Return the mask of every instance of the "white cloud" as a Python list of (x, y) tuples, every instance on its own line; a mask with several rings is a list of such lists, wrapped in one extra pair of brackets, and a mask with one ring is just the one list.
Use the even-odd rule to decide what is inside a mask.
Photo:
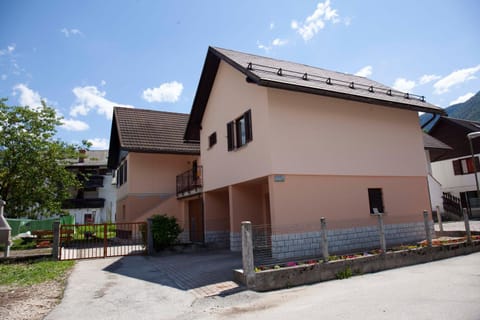
[(474, 67), (457, 70), (451, 73), (438, 81), (433, 85), (434, 89), (434, 93), (441, 94), (445, 93), (449, 91), (450, 87), (476, 78), (474, 75), (480, 70), (480, 64)]
[(62, 28), (60, 31), (60, 32), (64, 33), (65, 37), (75, 36), (76, 35), (83, 36), (84, 34), (78, 29), (73, 28), (73, 29)]
[(154, 88), (148, 88), (144, 90), (142, 95), (143, 99), (149, 102), (168, 102), (172, 103), (177, 102), (183, 90), (183, 84), (176, 81), (164, 83), (158, 87)]
[(75, 104), (70, 111), (70, 115), (74, 117), (81, 115), (85, 116), (92, 110), (96, 110), (98, 114), (103, 114), (108, 119), (112, 119), (113, 109), (114, 106), (126, 107), (133, 108), (133, 106), (120, 104), (109, 100), (105, 98), (106, 92), (98, 90), (96, 86), (85, 86), (83, 87), (76, 87), (72, 90), (76, 98)]
[(370, 65), (364, 67), (355, 73), (356, 76), (367, 77), (369, 77), (372, 73), (373, 67)]
[(318, 3), (315, 11), (311, 15), (307, 17), (303, 23), (300, 23), (293, 19), (291, 23), (291, 28), (297, 31), (305, 41), (312, 39), (315, 34), (316, 34), (325, 27), (325, 23), (328, 21), (335, 23), (339, 22), (340, 20), (336, 9), (332, 9), (330, 6), (330, 0), (327, 0), (323, 3)]
[(410, 92), (416, 85), (415, 81), (402, 78), (397, 78), (394, 83), (393, 88), (400, 91), (405, 92)]
[(451, 101), (449, 105), (458, 104), (458, 103), (462, 103), (468, 100), (475, 95), (474, 93), (470, 92), (466, 94), (461, 96), (456, 99), (452, 101)]
[(92, 149), (95, 149), (104, 150), (109, 148), (109, 141), (106, 140), (108, 139), (102, 138), (95, 138), (91, 139), (88, 139), (88, 140), (92, 145)]
[(271, 22), (269, 26), (270, 30), (273, 30), (275, 27), (275, 23), (273, 22)]
[(73, 119), (63, 119), (61, 120), (62, 124), (62, 128), (68, 131), (84, 131), (89, 129), (89, 125), (86, 123), (82, 121)]
[(265, 45), (258, 41), (257, 42), (257, 48), (260, 49), (264, 50), (267, 53), (272, 49), (271, 46), (269, 46)]
[[(18, 101), (20, 105), (24, 106), (28, 106), (32, 109), (37, 109), (41, 107), (41, 101), (42, 99), (39, 93), (29, 88), (27, 85), (23, 84), (18, 84), (13, 87), (13, 91), (14, 89), (13, 95), (15, 95), (19, 94)], [(48, 100), (44, 98), (43, 100)]]
[(6, 49), (0, 50), (0, 56), (8, 54), (12, 54), (14, 51), (16, 47), (16, 44), (12, 44), (8, 45)]
[(433, 75), (423, 75), (419, 80), (419, 84), (421, 85), (426, 84), (430, 82), (434, 81), (441, 78), (442, 77), (437, 75), (431, 74)]
[(272, 43), (273, 46), (283, 46), (287, 44), (288, 42), (288, 40), (287, 39), (283, 39), (277, 38), (273, 40)]

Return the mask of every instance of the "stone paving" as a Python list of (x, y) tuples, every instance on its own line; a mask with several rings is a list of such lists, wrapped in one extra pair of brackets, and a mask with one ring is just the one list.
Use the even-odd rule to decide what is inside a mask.
[(171, 256), (166, 256), (159, 259), (155, 256), (151, 261), (155, 266), (159, 270), (166, 273), (173, 281), (178, 289), (188, 291), (198, 298), (219, 295), (227, 295), (244, 290), (244, 288), (233, 281), (233, 269), (242, 268), (241, 254), (225, 251), (213, 254), (210, 252), (179, 255)]

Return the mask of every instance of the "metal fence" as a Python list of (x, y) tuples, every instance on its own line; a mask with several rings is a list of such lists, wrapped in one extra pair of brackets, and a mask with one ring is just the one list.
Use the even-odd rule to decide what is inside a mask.
[(323, 229), (320, 219), (315, 222), (304, 224), (273, 226), (269, 225), (252, 225), (252, 237), (254, 261), (255, 265), (271, 265), (299, 259), (306, 260), (315, 260), (324, 259), (325, 252), (329, 254), (347, 254), (362, 253), (373, 250), (384, 250), (401, 245), (415, 245), (433, 234), (433, 222), (426, 214), (422, 220), (422, 214), (398, 218), (380, 215), (372, 215), (370, 220), (358, 219), (327, 221)]
[(88, 224), (62, 225), (60, 227), (59, 260), (68, 260), (111, 257), (129, 255), (146, 254), (147, 236), (147, 226), (143, 221), (138, 223), (122, 223)]

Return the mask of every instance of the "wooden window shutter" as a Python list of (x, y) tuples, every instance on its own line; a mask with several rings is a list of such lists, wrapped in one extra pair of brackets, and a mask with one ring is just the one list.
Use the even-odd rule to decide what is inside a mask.
[(234, 122), (232, 121), (228, 123), (227, 124), (227, 137), (228, 151), (229, 151), (233, 150), (235, 146), (234, 143)]
[(461, 175), (462, 173), (462, 171), (461, 160), (456, 160), (452, 161), (454, 173), (456, 175)]
[(252, 131), (252, 125), (251, 114), (251, 110), (249, 110), (244, 113), (245, 120), (246, 140), (246, 142), (249, 142), (253, 140)]

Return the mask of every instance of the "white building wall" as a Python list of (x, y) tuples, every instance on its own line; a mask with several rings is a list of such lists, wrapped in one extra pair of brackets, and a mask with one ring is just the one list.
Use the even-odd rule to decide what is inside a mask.
[[(431, 164), (433, 177), (442, 185), (442, 192), (449, 192), (455, 196), (459, 197), (460, 192), (471, 191), (476, 190), (475, 178), (474, 174), (456, 175), (454, 173), (452, 161), (465, 158), (465, 156), (462, 157), (434, 162)], [(475, 155), (479, 157), (479, 154)]]
[[(116, 202), (116, 187), (113, 183), (113, 178), (111, 173), (104, 176), (103, 188), (98, 188), (98, 192), (99, 198), (104, 198), (105, 200), (104, 207), (101, 214), (99, 223), (106, 222), (115, 222)], [(97, 223), (97, 216), (96, 218), (95, 218)]]

